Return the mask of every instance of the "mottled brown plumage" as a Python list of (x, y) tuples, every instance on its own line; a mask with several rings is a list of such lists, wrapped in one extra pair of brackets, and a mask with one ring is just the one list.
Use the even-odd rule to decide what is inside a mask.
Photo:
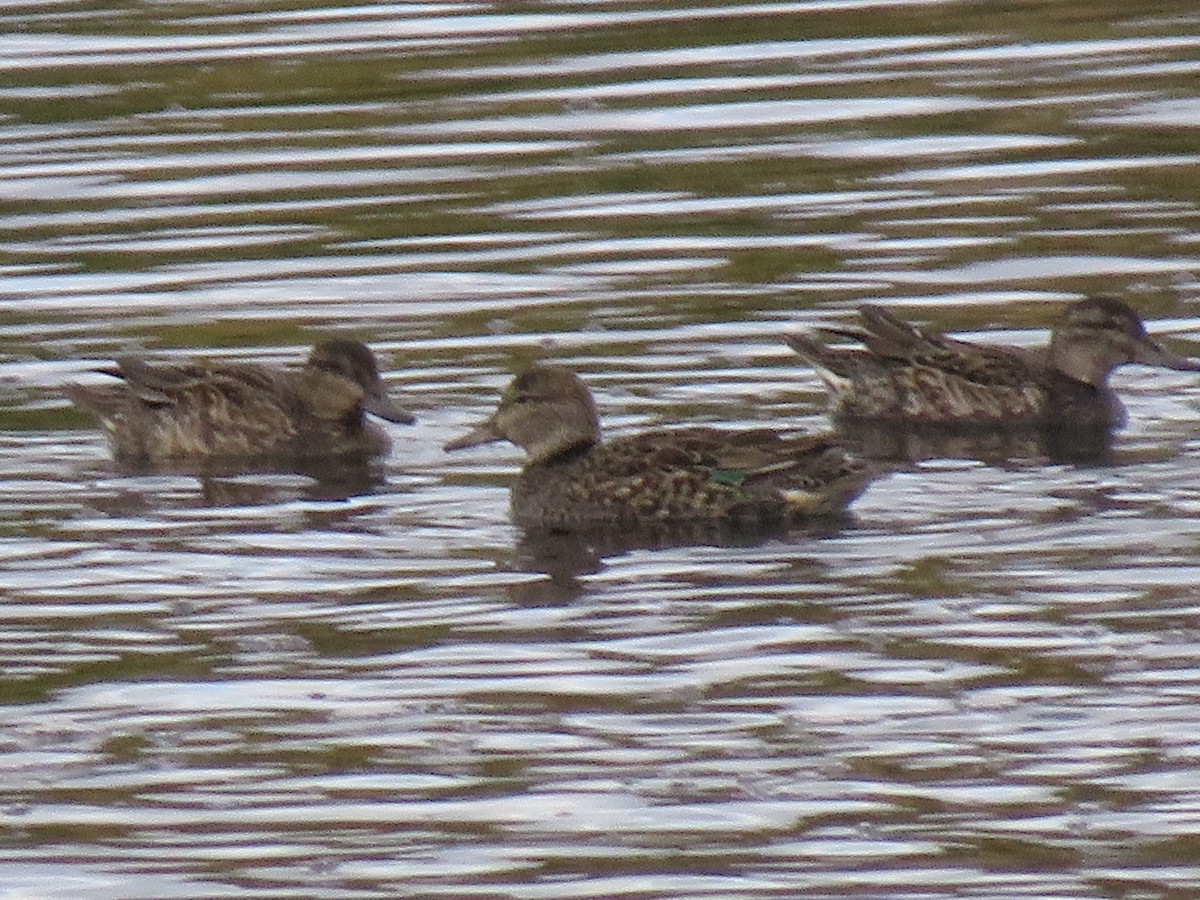
[(649, 431), (603, 443), (591, 393), (574, 373), (556, 366), (535, 366), (515, 378), (505, 391), (495, 415), (468, 434), (446, 445), (447, 451), (504, 439), (526, 449), (530, 459), (511, 490), (514, 521), (522, 527), (561, 530), (595, 527), (704, 523), (767, 528), (801, 518), (836, 514), (861, 493), (870, 476), (864, 465), (850, 458), (831, 435), (785, 435), (766, 428), (735, 431), (700, 427)]
[(373, 353), (361, 342), (338, 339), (318, 343), (302, 368), (279, 368), (247, 363), (149, 363), (138, 357), (119, 357), (114, 368), (100, 370), (121, 380), (108, 384), (69, 384), (64, 390), (77, 406), (101, 418), (115, 456), (128, 462), (214, 457), (307, 457), (357, 453), (371, 456), (386, 451), (390, 443), (381, 429), (363, 418), (368, 412), (394, 422), (412, 423), (412, 416), (395, 406), (385, 394)]
[(1108, 376), (1115, 367), (1132, 362), (1183, 370), (1200, 370), (1200, 363), (1171, 353), (1148, 336), (1137, 313), (1120, 300), (1100, 296), (1069, 304), (1053, 327), (1049, 346), (1035, 350), (976, 344), (936, 335), (901, 321), (877, 306), (860, 306), (865, 327), (861, 329), (820, 329), (824, 333), (859, 339), (866, 349), (831, 347), (809, 335), (788, 335), (788, 344), (813, 365), (833, 395), (836, 417), (893, 420), (917, 424), (1000, 425), (1008, 423), (1033, 425), (1114, 426), (1124, 423), (1124, 410), (1108, 385)]

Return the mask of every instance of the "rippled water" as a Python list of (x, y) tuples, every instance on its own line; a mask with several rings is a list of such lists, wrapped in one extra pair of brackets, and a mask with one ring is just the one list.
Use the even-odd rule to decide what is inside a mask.
[[(1199, 355), (1199, 20), (1193, 4), (810, 2), (761, 4), (463, 3), (292, 6), (245, 4), (9, 4), (0, 16), (0, 614), (0, 897), (573, 897), (1193, 898), (1200, 889), (1199, 379), (1132, 367), (1115, 378), (1131, 417), (1103, 464), (1062, 465), (1035, 458), (925, 460), (876, 480), (844, 526), (722, 546), (630, 547), (525, 538), (507, 522), (506, 488), (520, 455), (499, 445), (445, 457), (440, 445), (490, 409), (511, 370), (536, 357), (558, 360), (585, 374), (611, 432), (675, 422), (826, 424), (821, 384), (779, 339), (783, 330), (845, 319), (866, 299), (938, 327), (1005, 343), (1034, 344), (1063, 301), (1100, 290), (1123, 295), (1174, 348)], [(66, 405), (59, 386), (121, 352), (291, 362), (329, 333), (359, 335), (380, 352), (390, 390), (420, 417), (378, 466), (337, 472), (130, 472), (112, 463), (95, 424)]]

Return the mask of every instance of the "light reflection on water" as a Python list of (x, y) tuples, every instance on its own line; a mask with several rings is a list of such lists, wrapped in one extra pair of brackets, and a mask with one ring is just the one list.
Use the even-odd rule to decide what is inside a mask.
[[(36, 897), (419, 897), (1192, 896), (1200, 886), (1194, 851), (1197, 816), (1196, 456), (1200, 385), (1191, 374), (1130, 368), (1115, 378), (1131, 419), (1101, 463), (926, 458), (878, 478), (841, 526), (675, 546), (522, 536), (506, 519), (506, 486), (520, 460), (508, 446), (445, 457), (440, 445), (489, 411), (513, 367), (542, 356), (576, 366), (593, 388), (610, 432), (684, 421), (825, 427), (821, 384), (779, 340), (783, 330), (845, 320), (863, 299), (981, 340), (1036, 344), (1059, 303), (1090, 291), (1116, 291), (1145, 312), (1152, 332), (1195, 354), (1196, 234), (1192, 8), (1167, 2), (1148, 20), (1112, 4), (997, 11), (961, 4), (888, 3), (628, 8), (553, 3), (519, 12), (468, 4), (282, 9), (142, 8), (111, 19), (82, 2), (4, 14), (26, 33), (0, 51), (0, 273), (0, 692), (0, 885)], [(389, 388), (420, 416), (384, 462), (356, 470), (127, 471), (111, 462), (97, 429), (67, 407), (57, 388), (119, 351), (292, 362), (323, 332), (363, 336), (380, 352)]]

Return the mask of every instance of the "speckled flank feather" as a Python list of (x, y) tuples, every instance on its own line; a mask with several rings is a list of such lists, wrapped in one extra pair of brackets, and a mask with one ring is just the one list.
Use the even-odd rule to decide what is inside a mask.
[(781, 436), (769, 431), (729, 431), (696, 428), (655, 431), (618, 439), (576, 454), (531, 465), (520, 476), (512, 491), (512, 511), (519, 525), (570, 529), (582, 523), (608, 525), (708, 520), (755, 527), (785, 523), (791, 519), (838, 514), (864, 489), (869, 477), (865, 469), (828, 436)]
[(386, 451), (389, 442), (383, 431), (363, 418), (369, 410), (393, 421), (410, 422), (412, 417), (392, 405), (384, 394), (372, 353), (359, 342), (336, 340), (317, 345), (305, 366), (296, 369), (274, 368), (251, 364), (187, 363), (179, 364), (150, 364), (137, 357), (119, 358), (115, 368), (104, 371), (122, 380), (112, 385), (66, 385), (66, 392), (76, 405), (99, 416), (116, 456), (131, 460), (162, 460), (194, 457), (309, 456), (349, 453), (377, 454)]
[(862, 492), (871, 476), (863, 464), (851, 458), (831, 435), (805, 436), (781, 434), (768, 429), (728, 430), (709, 428), (663, 429), (601, 442), (590, 395), (575, 374), (557, 367), (537, 366), (517, 377), (506, 393), (496, 414), (486, 423), (447, 447), (452, 449), (505, 438), (527, 449), (532, 459), (513, 485), (511, 501), (514, 520), (523, 527), (565, 530), (597, 526), (635, 527), (654, 524), (709, 523), (753, 527), (780, 525), (796, 519), (837, 514)]
[(822, 329), (825, 334), (856, 338), (865, 348), (832, 347), (809, 335), (788, 335), (788, 344), (812, 364), (833, 395), (835, 415), (848, 418), (885, 419), (918, 423), (983, 424), (1022, 423), (1030, 424), (1115, 425), (1123, 422), (1123, 410), (1106, 383), (1112, 368), (1129, 362), (1193, 370), (1198, 364), (1167, 351), (1149, 337), (1136, 313), (1122, 302), (1109, 298), (1092, 298), (1069, 305), (1055, 325), (1050, 346), (1036, 351), (969, 343), (929, 333), (900, 320), (880, 308), (868, 305), (859, 308), (865, 324), (862, 329)]

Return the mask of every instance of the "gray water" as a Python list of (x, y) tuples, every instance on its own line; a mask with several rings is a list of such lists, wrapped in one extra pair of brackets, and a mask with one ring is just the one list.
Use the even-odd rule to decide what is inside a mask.
[[(844, 525), (719, 546), (642, 547), (528, 539), (508, 523), (505, 492), (521, 455), (500, 444), (447, 457), (440, 445), (489, 412), (512, 370), (537, 357), (573, 366), (594, 389), (609, 434), (681, 422), (826, 427), (822, 385), (779, 338), (785, 330), (851, 319), (864, 300), (973, 339), (1035, 344), (1063, 302), (1099, 290), (1123, 296), (1174, 349), (1200, 356), (1200, 19), (1192, 2), (625, 4), (618, 3), (275, 5), (10, 3), (0, 17), (0, 898), (764, 898), (768, 897), (1193, 898), (1200, 890), (1199, 378), (1130, 366), (1114, 378), (1130, 414), (1107, 459), (1086, 466), (1037, 459), (926, 459), (875, 480)], [(390, 391), (420, 417), (376, 467), (343, 473), (127, 471), (112, 462), (96, 424), (69, 407), (59, 387), (124, 351), (292, 363), (328, 334), (360, 336), (379, 352)]]

